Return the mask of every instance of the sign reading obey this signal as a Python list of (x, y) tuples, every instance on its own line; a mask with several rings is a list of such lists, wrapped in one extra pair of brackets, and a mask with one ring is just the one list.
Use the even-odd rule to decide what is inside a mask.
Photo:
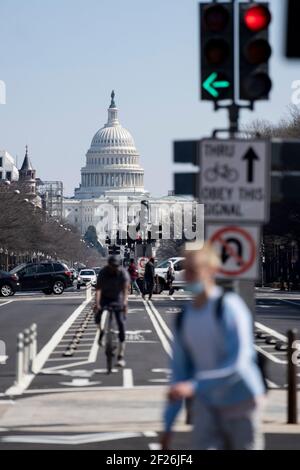
[(206, 221), (218, 222), (222, 221), (253, 222), (267, 222), (269, 218), (270, 194), (270, 170), (269, 143), (261, 140), (221, 140), (207, 139), (202, 141), (200, 155), (200, 200), (205, 206), (205, 217)]
[(218, 275), (219, 278), (228, 279), (239, 279), (256, 280), (258, 276), (258, 261), (257, 250), (260, 240), (260, 229), (256, 226), (247, 226), (223, 225), (209, 225), (206, 230), (206, 237), (213, 246), (220, 257), (222, 265)]

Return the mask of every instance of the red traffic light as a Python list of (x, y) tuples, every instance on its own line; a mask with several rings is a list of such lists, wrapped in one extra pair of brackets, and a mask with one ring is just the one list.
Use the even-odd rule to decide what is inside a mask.
[(246, 27), (250, 30), (254, 32), (258, 32), (263, 30), (267, 28), (271, 21), (271, 14), (268, 8), (262, 5), (256, 5), (250, 6), (247, 10), (244, 15), (244, 20)]
[(204, 19), (204, 23), (206, 30), (210, 31), (215, 33), (224, 31), (228, 25), (230, 18), (229, 11), (222, 4), (218, 4), (208, 6), (205, 12)]

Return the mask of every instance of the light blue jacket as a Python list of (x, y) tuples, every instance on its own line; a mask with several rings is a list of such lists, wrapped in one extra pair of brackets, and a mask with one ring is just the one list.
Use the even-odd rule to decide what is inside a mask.
[[(173, 346), (173, 354), (171, 362), (172, 378), (171, 383), (173, 384), (183, 381), (191, 381), (195, 389), (195, 393), (200, 400), (208, 406), (223, 409), (246, 402), (265, 393), (265, 388), (262, 375), (257, 363), (257, 356), (254, 348), (252, 316), (245, 304), (239, 296), (233, 293), (225, 294), (223, 301), (222, 316), (218, 319), (216, 313), (217, 300), (221, 293), (217, 287), (212, 296), (200, 310), (187, 306), (180, 331), (176, 331)], [(182, 400), (167, 404), (164, 416), (165, 430), (170, 431), (182, 404)], [(197, 331), (199, 331), (199, 341), (197, 341)], [(207, 331), (209, 332), (209, 336), (205, 337)], [(201, 324), (201, 331), (198, 330)], [(209, 364), (208, 369), (205, 363)]]

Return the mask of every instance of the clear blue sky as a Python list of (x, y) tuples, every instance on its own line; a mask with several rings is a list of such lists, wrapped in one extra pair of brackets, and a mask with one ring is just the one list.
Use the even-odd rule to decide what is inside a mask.
[[(71, 195), (80, 180), (80, 169), (85, 161), (85, 155), (94, 134), (106, 121), (110, 92), (113, 87), (116, 91), (116, 99), (120, 112), (120, 122), (133, 133), (146, 174), (146, 188), (154, 194), (165, 194), (172, 186), (172, 143), (173, 139), (196, 138), (209, 135), (213, 127), (225, 126), (225, 112), (213, 113), (212, 104), (198, 101), (198, 0), (1, 0), (0, 7), (1, 29), (0, 54), (0, 79), (7, 83), (7, 104), (0, 107), (0, 147), (19, 157), (19, 164), (24, 155), (25, 144), (29, 143), (32, 160), (41, 179), (62, 179), (65, 185), (66, 194)], [(286, 113), (291, 97), (291, 82), (300, 78), (300, 62), (287, 62), (283, 57), (283, 0), (270, 0), (274, 17), (272, 28), (273, 44), (272, 74), (275, 80), (270, 102), (257, 104), (255, 113), (243, 112), (243, 123), (259, 117), (276, 121)]]

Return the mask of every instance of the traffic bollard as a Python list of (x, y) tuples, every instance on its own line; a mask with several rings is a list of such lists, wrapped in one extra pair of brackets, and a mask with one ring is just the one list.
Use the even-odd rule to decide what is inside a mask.
[(24, 374), (27, 374), (29, 371), (30, 353), (30, 331), (31, 330), (28, 329), (24, 330), (24, 353), (23, 370)]
[(86, 300), (89, 301), (92, 299), (92, 287), (91, 283), (89, 283), (86, 288)]
[(24, 337), (23, 333), (19, 333), (17, 339), (17, 363), (16, 382), (17, 384), (21, 382), (23, 376), (24, 366)]
[(37, 326), (38, 325), (34, 324), (30, 327), (30, 338), (29, 353), (30, 371), (34, 370), (33, 369), (34, 362), (37, 352)]
[(299, 349), (298, 348), (297, 337), (298, 331), (294, 329), (295, 330), (289, 330), (287, 334), (288, 339), (287, 360), (288, 365), (287, 367), (288, 399), (288, 409), (287, 424), (298, 424), (297, 395), (297, 366)]

